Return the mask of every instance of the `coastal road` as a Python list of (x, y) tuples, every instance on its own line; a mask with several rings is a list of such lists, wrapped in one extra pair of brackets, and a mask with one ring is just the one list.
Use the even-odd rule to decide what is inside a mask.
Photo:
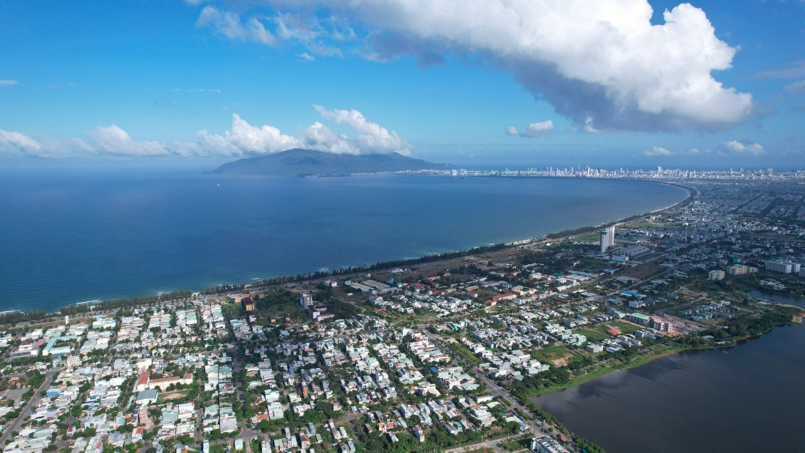
[(16, 431), (24, 420), (29, 416), (31, 409), (37, 405), (42, 398), (38, 395), (43, 389), (48, 389), (53, 381), (54, 376), (59, 373), (61, 369), (52, 370), (45, 373), (46, 377), (45, 381), (36, 389), (32, 389), (33, 395), (23, 408), (18, 416), (6, 429), (0, 438), (0, 445), (4, 445), (11, 433)]

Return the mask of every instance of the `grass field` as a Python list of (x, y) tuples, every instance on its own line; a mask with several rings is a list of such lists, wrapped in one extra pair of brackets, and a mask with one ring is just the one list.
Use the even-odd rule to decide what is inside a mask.
[(597, 342), (605, 339), (610, 337), (609, 335), (598, 330), (583, 329), (579, 329), (574, 332), (583, 335), (587, 337), (588, 341)]
[(176, 391), (161, 393), (158, 396), (158, 400), (160, 403), (183, 398), (186, 397), (190, 390), (179, 390), (181, 391)]
[(565, 358), (573, 354), (563, 345), (557, 345), (544, 348), (534, 350), (532, 353), (538, 360), (545, 362), (552, 362), (556, 360), (560, 360)]
[(600, 241), (600, 237), (599, 233), (592, 233), (576, 237), (571, 240), (571, 242), (580, 242), (593, 243), (597, 243)]
[(455, 342), (451, 343), (451, 347), (460, 355), (469, 362), (476, 366), (483, 362), (477, 357), (468, 349), (462, 344)]
[(627, 323), (623, 321), (613, 321), (609, 324), (613, 324), (611, 325), (616, 326), (624, 333), (632, 333), (635, 331), (640, 329), (640, 327)]

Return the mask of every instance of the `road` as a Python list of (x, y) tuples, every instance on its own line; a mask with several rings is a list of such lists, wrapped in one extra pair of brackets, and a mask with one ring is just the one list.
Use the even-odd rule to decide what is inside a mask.
[(37, 389), (33, 390), (33, 395), (23, 408), (18, 416), (6, 429), (2, 436), (0, 436), (0, 445), (4, 445), (10, 434), (11, 433), (16, 431), (21, 423), (26, 420), (30, 413), (32, 408), (36, 406), (42, 398), (39, 394), (43, 389), (48, 389), (53, 381), (54, 376), (62, 370), (60, 369), (48, 371), (46, 374), (46, 380)]
[(530, 409), (523, 405), (505, 388), (500, 386), (487, 376), (485, 372), (471, 364), (453, 350), (453, 348), (445, 342), (437, 335), (426, 330), (423, 330), (429, 338), (442, 349), (442, 351), (450, 355), (454, 360), (462, 365), (465, 369), (472, 370), (479, 380), (483, 382), (490, 394), (496, 397), (504, 399), (511, 404), (510, 409), (517, 409), (526, 416), (525, 422), (533, 435), (538, 436), (548, 435), (533, 417)]

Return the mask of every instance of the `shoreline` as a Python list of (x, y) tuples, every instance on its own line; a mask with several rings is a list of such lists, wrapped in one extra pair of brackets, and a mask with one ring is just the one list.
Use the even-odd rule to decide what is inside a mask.
[(791, 320), (798, 326), (787, 326), (789, 325), (776, 326), (755, 335), (749, 335), (739, 338), (730, 340), (730, 344), (719, 345), (714, 343), (705, 347), (694, 348), (688, 347), (672, 347), (668, 350), (655, 355), (649, 354), (644, 357), (638, 357), (626, 366), (621, 368), (604, 367), (571, 380), (570, 382), (545, 389), (546, 391), (533, 395), (528, 396), (528, 401), (533, 403), (533, 399), (549, 394), (565, 391), (584, 384), (611, 373), (619, 371), (626, 371), (646, 365), (657, 360), (672, 356), (689, 352), (702, 352), (723, 350), (735, 348), (740, 345), (745, 345), (770, 333), (777, 329), (785, 327), (802, 327), (803, 323), (803, 314), (805, 311), (802, 307), (780, 303), (780, 305), (789, 306), (801, 310), (799, 317), (795, 317)]
[[(443, 259), (451, 259), (455, 256), (470, 256), (474, 254), (514, 247), (541, 242), (555, 242), (576, 236), (576, 234), (555, 238), (550, 237), (568, 230), (548, 233), (540, 237), (533, 236), (525, 238), (491, 244), (480, 245), (464, 249), (452, 250), (409, 258), (376, 262), (354, 266), (343, 266), (337, 269), (310, 271), (293, 275), (278, 275), (258, 280), (241, 281), (236, 283), (218, 283), (214, 284), (227, 288), (223, 292), (233, 291), (239, 289), (264, 287), (280, 284), (276, 281), (292, 282), (312, 280), (329, 276), (345, 276), (366, 271), (402, 266), (437, 262)], [(623, 181), (642, 182), (676, 187), (686, 191), (687, 195), (680, 201), (664, 207), (596, 225), (583, 225), (575, 229), (595, 229), (613, 225), (620, 225), (651, 214), (667, 211), (691, 200), (693, 196), (693, 189), (674, 183), (625, 178), (612, 180), (617, 181)], [(48, 316), (60, 315), (63, 308), (80, 306), (91, 302), (95, 305), (111, 302), (141, 298), (161, 298), (172, 293), (187, 291), (195, 293), (200, 293), (215, 286), (204, 288), (198, 288), (194, 290), (178, 289), (157, 291), (150, 295), (142, 294), (112, 299), (94, 299), (65, 304), (51, 311), (37, 310), (11, 309), (5, 311), (12, 313), (44, 312)], [(579, 179), (575, 178), (554, 176), (524, 176), (517, 178), (530, 179)], [(4, 323), (0, 314), (0, 324)], [(340, 272), (343, 270), (350, 271), (345, 273)]]

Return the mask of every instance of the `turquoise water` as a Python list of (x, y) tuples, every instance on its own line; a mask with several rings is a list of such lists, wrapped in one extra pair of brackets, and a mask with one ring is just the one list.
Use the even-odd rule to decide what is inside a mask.
[(221, 283), (245, 283), (257, 279), (404, 258), (538, 236), (564, 229), (602, 223), (671, 205), (687, 196), (683, 189), (644, 182), (565, 179), (456, 178), (388, 175), (334, 178), (225, 177), (163, 171), (96, 171), (71, 169), (62, 171), (52, 170), (0, 171), (0, 309), (53, 309), (81, 301), (132, 296), (179, 289), (201, 289)]

